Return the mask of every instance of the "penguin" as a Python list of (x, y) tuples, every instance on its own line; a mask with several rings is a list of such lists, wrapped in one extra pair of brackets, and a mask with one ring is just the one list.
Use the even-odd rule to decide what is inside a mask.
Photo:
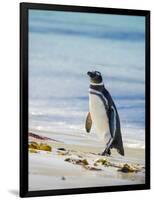
[(122, 137), (120, 124), (120, 120), (118, 112), (114, 102), (110, 94), (107, 90), (104, 85), (102, 76), (100, 72), (96, 71), (92, 71), (92, 72), (88, 71), (87, 74), (90, 78), (89, 97), (89, 111), (86, 118), (85, 128), (88, 133), (90, 132), (93, 123), (93, 125), (96, 132), (96, 133), (102, 142), (104, 144), (105, 148), (101, 155), (106, 156), (112, 155), (111, 154), (111, 148), (115, 148), (120, 155), (124, 156), (124, 151)]

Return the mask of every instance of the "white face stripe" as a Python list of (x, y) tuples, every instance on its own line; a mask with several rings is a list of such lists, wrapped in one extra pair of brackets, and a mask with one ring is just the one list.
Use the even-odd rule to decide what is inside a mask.
[(102, 97), (105, 101), (107, 106), (108, 106), (108, 101), (104, 95), (100, 92), (96, 90), (90, 88), (89, 91), (90, 92), (91, 92), (101, 95)]

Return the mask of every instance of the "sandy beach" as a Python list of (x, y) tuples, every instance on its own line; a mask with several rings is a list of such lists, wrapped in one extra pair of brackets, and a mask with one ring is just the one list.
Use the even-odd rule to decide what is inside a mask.
[[(28, 110), (29, 110), (28, 122), (29, 134), (29, 191), (54, 189), (105, 186), (137, 184), (144, 184), (145, 180), (145, 75), (145, 20), (143, 17), (99, 14), (79, 13), (36, 10), (29, 10), (29, 94)], [(125, 153), (124, 157), (119, 155), (114, 149), (110, 157), (104, 157), (99, 154), (103, 152), (105, 147), (101, 144), (96, 134), (95, 126), (92, 125), (91, 133), (87, 134), (85, 128), (85, 122), (87, 114), (89, 111), (89, 88), (90, 80), (86, 73), (89, 71), (99, 71), (102, 75), (104, 85), (111, 95), (114, 101), (120, 117), (121, 130)]]
[[(49, 151), (34, 149), (29, 148), (29, 191), (42, 190), (54, 189), (71, 188), (76, 188), (87, 187), (120, 185), (139, 184), (144, 184), (145, 178), (144, 149), (135, 148), (131, 148), (125, 147), (125, 157), (121, 156), (114, 150), (112, 150), (112, 155), (109, 157), (99, 155), (103, 148), (96, 139), (95, 141), (90, 135), (84, 135), (82, 137), (75, 135), (73, 141), (73, 135), (70, 135), (72, 138), (71, 142), (66, 142), (59, 139), (60, 138), (66, 137), (66, 134), (58, 133), (60, 134), (55, 133), (41, 132), (37, 131), (37, 132), (29, 133), (29, 144), (43, 144), (51, 147), (51, 151)], [(122, 170), (125, 164), (133, 169), (132, 171), (127, 171), (123, 172)]]

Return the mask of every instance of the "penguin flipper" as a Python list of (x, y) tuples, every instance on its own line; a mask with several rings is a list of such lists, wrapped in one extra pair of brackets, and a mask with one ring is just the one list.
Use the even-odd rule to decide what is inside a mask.
[[(124, 151), (122, 137), (120, 128), (120, 124), (117, 124), (116, 115), (118, 115), (115, 110), (115, 109), (112, 108), (110, 112), (110, 116), (109, 120), (110, 128), (111, 137), (113, 137), (113, 140), (111, 144), (111, 147), (116, 149), (119, 154), (123, 156), (124, 156)], [(115, 123), (116, 121), (116, 125)], [(119, 116), (118, 117), (119, 119)]]
[(109, 121), (109, 125), (111, 137), (114, 138), (115, 134), (115, 130), (116, 128), (115, 125), (116, 127), (115, 120), (115, 113), (112, 107), (110, 110)]
[(90, 112), (89, 112), (86, 119), (85, 128), (88, 133), (90, 132), (92, 125), (92, 121)]

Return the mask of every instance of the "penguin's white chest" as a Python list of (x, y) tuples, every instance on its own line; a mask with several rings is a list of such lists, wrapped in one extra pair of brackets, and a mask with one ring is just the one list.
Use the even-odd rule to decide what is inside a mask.
[(89, 97), (89, 107), (91, 115), (93, 126), (94, 124), (94, 128), (99, 138), (105, 142), (108, 141), (109, 137), (109, 124), (108, 119), (105, 108), (104, 104), (100, 97), (98, 95), (92, 94), (90, 92)]

